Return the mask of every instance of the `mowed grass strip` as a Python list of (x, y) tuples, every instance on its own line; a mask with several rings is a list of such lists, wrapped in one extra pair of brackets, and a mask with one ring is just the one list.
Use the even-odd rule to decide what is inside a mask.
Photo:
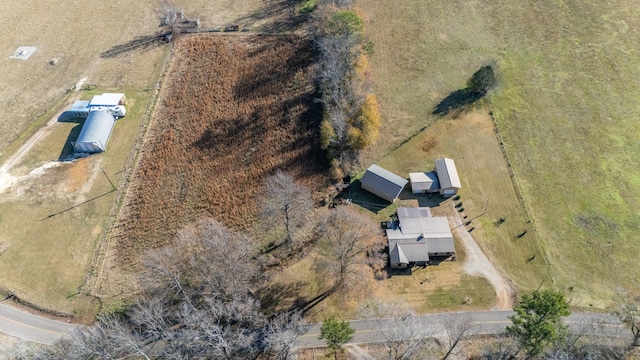
[[(44, 137), (15, 168), (17, 183), (3, 193), (0, 207), (0, 280), (4, 289), (13, 292), (22, 300), (41, 308), (76, 316), (79, 321), (91, 321), (101, 305), (95, 299), (79, 294), (79, 288), (83, 283), (90, 266), (97, 241), (102, 236), (117, 195), (101, 169), (108, 175), (115, 185), (119, 185), (125, 165), (136, 138), (150, 93), (136, 90), (126, 90), (128, 115), (116, 122), (106, 152), (77, 160), (72, 163), (57, 163), (58, 159), (70, 142), (76, 139), (82, 122), (56, 123), (48, 136)], [(108, 92), (114, 89), (95, 89), (100, 92)]]
[[(358, 4), (365, 15), (368, 33), (376, 44), (376, 52), (370, 59), (371, 71), (385, 120), (381, 145), (367, 155), (372, 163), (423, 128), (440, 120), (430, 112), (446, 95), (463, 87), (473, 72), (486, 63), (494, 62), (500, 77), (498, 88), (491, 97), (491, 106), (528, 213), (551, 271), (551, 280), (543, 284), (571, 294), (575, 306), (605, 306), (617, 286), (636, 287), (640, 269), (633, 263), (640, 246), (637, 241), (640, 186), (638, 162), (632, 158), (640, 150), (639, 123), (640, 70), (637, 66), (638, 50), (636, 45), (640, 23), (640, 12), (635, 1), (626, 0), (575, 4), (555, 1), (529, 2), (495, 1), (490, 3), (458, 1), (447, 2), (408, 0), (389, 2), (358, 0)], [(495, 230), (483, 223), (481, 242), (522, 290), (534, 290), (549, 272), (542, 266), (532, 268), (528, 275), (523, 271), (529, 266), (510, 258), (535, 254), (521, 245), (532, 240), (530, 231), (520, 241), (498, 234), (510, 226), (516, 232), (523, 227), (514, 225), (513, 219), (528, 220), (519, 209), (511, 214), (501, 210), (492, 215), (507, 217), (507, 222)], [(464, 186), (467, 164), (486, 161), (487, 155), (480, 151), (465, 159), (458, 159)], [(463, 190), (464, 207), (477, 211), (484, 195), (466, 205), (473, 192)], [(496, 185), (504, 180), (487, 173), (482, 179)], [(496, 197), (491, 196), (488, 211), (497, 210)], [(469, 190), (478, 191), (488, 183), (472, 183)], [(455, 141), (438, 133), (435, 137), (442, 142)], [(476, 142), (472, 134), (467, 134), (467, 141)], [(504, 210), (517, 209), (517, 205), (507, 205)], [(531, 264), (542, 260), (538, 254)]]
[(248, 229), (259, 210), (257, 200), (263, 187), (264, 178), (279, 169), (288, 172), (314, 190), (325, 185), (326, 162), (324, 152), (320, 150), (317, 130), (322, 113), (312, 78), (313, 54), (311, 41), (294, 35), (258, 36), (193, 35), (181, 37), (175, 45), (173, 56), (139, 165), (134, 174), (131, 187), (115, 228), (113, 244), (117, 263), (124, 268), (138, 262), (141, 253), (149, 249), (168, 244), (181, 227), (202, 217), (214, 217), (233, 229)]

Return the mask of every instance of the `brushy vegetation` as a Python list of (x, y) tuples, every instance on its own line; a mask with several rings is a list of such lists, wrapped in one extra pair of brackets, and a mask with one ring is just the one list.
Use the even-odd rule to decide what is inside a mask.
[(357, 156), (360, 151), (376, 142), (381, 124), (377, 98), (370, 90), (367, 55), (371, 48), (371, 43), (364, 35), (364, 19), (351, 8), (337, 6), (334, 2), (321, 7), (316, 20), (317, 26), (317, 41), (321, 56), (319, 76), (321, 87), (324, 112), (321, 128), (322, 148), (327, 150), (333, 166), (333, 178), (340, 179), (352, 170), (357, 161)]
[(257, 195), (263, 190), (263, 180), (278, 169), (286, 171), (312, 189), (321, 188), (325, 182), (326, 160), (320, 147), (318, 129), (322, 112), (312, 80), (313, 46), (311, 42), (297, 36), (222, 36), (198, 35), (181, 37), (176, 43), (173, 57), (140, 163), (134, 175), (124, 208), (117, 222), (114, 237), (118, 263), (124, 265), (135, 263), (141, 251), (169, 243), (179, 228), (204, 216), (211, 216), (236, 229), (246, 229), (255, 222), (259, 207)]

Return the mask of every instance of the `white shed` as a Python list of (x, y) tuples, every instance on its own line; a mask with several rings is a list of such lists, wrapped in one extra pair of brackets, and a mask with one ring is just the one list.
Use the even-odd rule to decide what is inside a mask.
[(75, 152), (80, 153), (93, 153), (105, 151), (107, 143), (116, 120), (110, 113), (103, 111), (96, 111), (94, 112), (90, 112), (86, 120), (76, 141), (72, 143)]
[(439, 183), (437, 174), (434, 172), (420, 172), (416, 173), (410, 173), (409, 176), (411, 184), (413, 194), (423, 194), (431, 192), (437, 192), (439, 188)]
[(452, 196), (457, 194), (459, 189), (462, 187), (455, 164), (453, 160), (448, 158), (442, 158), (435, 161), (436, 170), (440, 184), (440, 194), (446, 196)]

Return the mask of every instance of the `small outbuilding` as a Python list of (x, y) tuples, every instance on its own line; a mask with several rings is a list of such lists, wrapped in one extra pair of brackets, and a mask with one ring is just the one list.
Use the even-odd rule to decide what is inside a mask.
[(446, 196), (451, 196), (456, 195), (461, 188), (461, 184), (455, 164), (453, 160), (448, 158), (443, 158), (435, 160), (435, 165), (437, 176), (439, 180), (440, 186), (440, 194)]
[(90, 102), (90, 111), (105, 111), (111, 113), (114, 117), (119, 118), (126, 116), (125, 100), (126, 101), (124, 93), (104, 93), (100, 95), (95, 95)]
[(397, 199), (404, 187), (408, 182), (407, 180), (397, 175), (374, 164), (373, 163), (366, 171), (360, 181), (362, 189), (366, 190), (376, 195), (381, 198), (393, 203)]
[(427, 193), (438, 192), (440, 186), (437, 174), (434, 172), (419, 172), (417, 173), (410, 173), (409, 176), (411, 184), (413, 194), (423, 194)]
[(105, 151), (108, 140), (110, 136), (116, 120), (109, 112), (103, 111), (94, 111), (89, 113), (78, 137), (72, 144), (76, 153), (95, 153)]

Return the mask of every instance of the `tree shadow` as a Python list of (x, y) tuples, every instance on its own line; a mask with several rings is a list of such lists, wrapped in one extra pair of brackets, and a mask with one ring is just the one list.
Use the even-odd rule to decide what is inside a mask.
[(142, 51), (152, 49), (166, 43), (166, 34), (160, 34), (158, 35), (152, 35), (138, 36), (132, 40), (124, 44), (117, 45), (101, 53), (100, 56), (102, 58), (113, 58), (126, 53), (135, 51), (142, 50)]
[(451, 93), (435, 106), (432, 114), (443, 116), (453, 113), (457, 113), (466, 110), (471, 105), (483, 97), (485, 95), (469, 88), (465, 88), (463, 89), (457, 90)]
[[(266, 0), (264, 6), (260, 9), (250, 14), (237, 19), (232, 22), (242, 28), (250, 28), (255, 26), (254, 31), (273, 33), (294, 31), (309, 19), (309, 15), (299, 13), (296, 6), (302, 0)], [(256, 26), (257, 22), (262, 24)]]
[(304, 288), (304, 283), (299, 281), (291, 284), (274, 284), (260, 289), (257, 294), (260, 301), (261, 309), (267, 314), (271, 314), (281, 310), (281, 305), (290, 305), (286, 308), (296, 307), (300, 297), (300, 293)]

